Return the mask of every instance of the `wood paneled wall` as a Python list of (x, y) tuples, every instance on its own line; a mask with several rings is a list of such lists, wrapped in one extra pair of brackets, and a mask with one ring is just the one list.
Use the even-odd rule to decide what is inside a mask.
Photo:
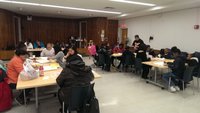
[(107, 18), (101, 17), (97, 17), (95, 18), (91, 18), (83, 20), (80, 21), (87, 21), (87, 37), (88, 41), (91, 40), (93, 40), (95, 44), (100, 45), (102, 43), (101, 38), (101, 33), (103, 29), (105, 33), (105, 34), (104, 38), (105, 37), (107, 38), (107, 42), (109, 42), (111, 46), (112, 45), (113, 45), (117, 43), (118, 29), (118, 20), (108, 20)]
[(38, 39), (44, 42), (44, 43), (48, 43), (49, 42), (53, 43), (57, 41), (62, 42), (68, 42), (70, 37), (72, 36), (77, 37), (79, 36), (79, 24), (78, 20), (64, 19), (47, 18), (41, 17), (32, 17), (32, 21), (27, 21), (26, 17), (22, 17), (22, 22), (21, 20), (22, 28), (22, 38), (25, 42), (26, 39), (30, 39), (33, 41), (37, 40)]
[(14, 45), (14, 36), (15, 38), (14, 29), (14, 25), (13, 16), (15, 15), (10, 12), (3, 10), (0, 9), (0, 50), (2, 49), (6, 49), (8, 45)]
[(118, 21), (116, 20), (108, 20), (107, 18), (103, 17), (99, 17), (83, 19), (62, 19), (56, 18), (38, 17), (32, 16), (32, 21), (28, 21), (26, 16), (20, 15), (4, 10), (0, 10), (0, 50), (5, 48), (10, 45), (15, 45), (15, 25), (13, 17), (17, 15), (17, 16), (21, 18), (21, 29), (22, 41), (26, 41), (28, 39), (32, 39), (30, 40), (34, 41), (38, 39), (44, 42), (45, 43), (50, 42), (55, 43), (56, 41), (63, 42), (68, 42), (70, 37), (72, 36), (77, 37), (79, 37), (79, 22), (82, 21), (86, 21), (87, 23), (87, 28), (86, 32), (88, 41), (93, 40), (96, 44), (100, 45), (102, 43), (101, 38), (101, 33), (103, 29), (105, 33), (105, 37), (107, 37), (110, 44), (111, 45), (116, 44), (117, 42)]
[(107, 32), (108, 42), (112, 45), (113, 45), (117, 44), (118, 32), (118, 20), (108, 20), (108, 28)]

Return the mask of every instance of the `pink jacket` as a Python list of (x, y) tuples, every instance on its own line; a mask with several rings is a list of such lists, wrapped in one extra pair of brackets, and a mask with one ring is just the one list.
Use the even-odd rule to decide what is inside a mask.
[(90, 46), (88, 46), (88, 50), (90, 54), (91, 55), (95, 55), (96, 53), (96, 46), (94, 45)]

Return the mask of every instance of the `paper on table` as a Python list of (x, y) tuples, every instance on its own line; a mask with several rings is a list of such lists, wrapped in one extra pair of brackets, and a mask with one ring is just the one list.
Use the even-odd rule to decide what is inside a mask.
[(47, 60), (36, 60), (36, 62), (41, 63), (49, 63), (51, 61)]
[(162, 66), (164, 65), (164, 62), (154, 62), (154, 64)]
[(58, 67), (50, 66), (43, 66), (45, 72), (46, 71), (54, 70), (58, 69)]

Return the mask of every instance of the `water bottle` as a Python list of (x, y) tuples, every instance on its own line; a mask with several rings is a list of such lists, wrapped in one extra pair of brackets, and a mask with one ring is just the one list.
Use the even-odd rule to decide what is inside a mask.
[(44, 76), (44, 70), (43, 66), (40, 66), (39, 69), (39, 73), (40, 77)]

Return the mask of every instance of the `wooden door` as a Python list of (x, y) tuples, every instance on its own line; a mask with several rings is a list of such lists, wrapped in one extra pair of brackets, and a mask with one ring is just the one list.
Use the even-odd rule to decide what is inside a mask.
[(121, 38), (122, 36), (121, 43), (124, 44), (124, 48), (126, 45), (127, 37), (128, 33), (128, 29), (126, 28), (122, 29), (121, 30), (121, 36), (122, 34)]

